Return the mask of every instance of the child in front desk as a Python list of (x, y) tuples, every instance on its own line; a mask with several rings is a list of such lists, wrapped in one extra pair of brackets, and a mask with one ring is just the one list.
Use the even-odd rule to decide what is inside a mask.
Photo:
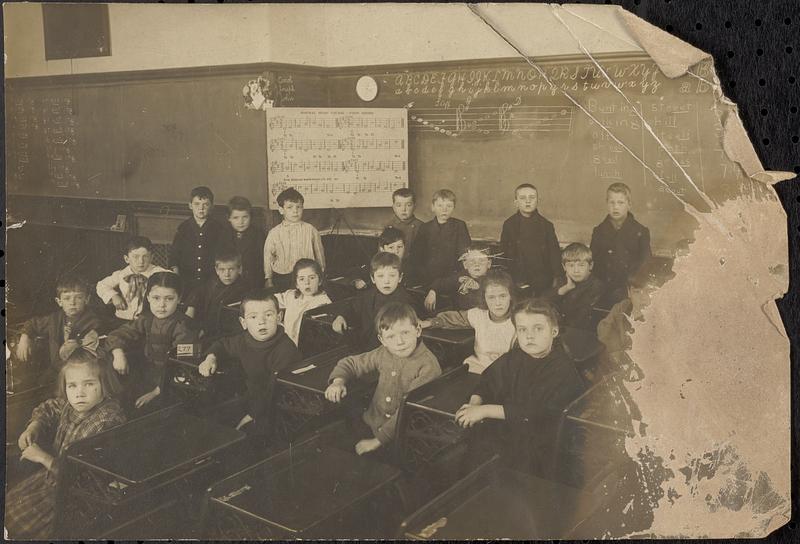
[(187, 297), (186, 303), (187, 309), (186, 314), (196, 320), (201, 329), (201, 335), (206, 343), (218, 337), (237, 333), (240, 329), (235, 321), (226, 320), (226, 305), (239, 302), (248, 289), (242, 274), (242, 257), (232, 249), (222, 249), (214, 256), (215, 266), (215, 276), (205, 281), (191, 293)]
[[(401, 272), (403, 275), (402, 283), (407, 286), (411, 280), (408, 271), (407, 250), (403, 232), (394, 227), (389, 226), (382, 231), (378, 239), (378, 252), (392, 253), (398, 256), (401, 261)], [(353, 281), (353, 285), (359, 290), (364, 289), (370, 285), (370, 277), (371, 273), (369, 264), (365, 264), (362, 268), (361, 276)]]
[(236, 360), (244, 372), (247, 391), (247, 410), (237, 424), (237, 429), (244, 429), (249, 435), (264, 437), (270, 426), (272, 397), (275, 382), (280, 371), (301, 361), (301, 356), (296, 346), (284, 331), (280, 324), (280, 314), (278, 300), (268, 290), (263, 288), (247, 292), (240, 305), (240, 321), (243, 331), (236, 335), (219, 339), (211, 345), (198, 369), (201, 375), (208, 376), (216, 373), (219, 366), (227, 366)]
[(300, 330), (304, 313), (309, 310), (332, 302), (324, 290), (324, 278), (321, 266), (312, 259), (301, 259), (296, 262), (292, 273), (294, 288), (275, 295), (280, 307), (284, 309), (283, 324), (286, 333), (293, 342), (298, 346)]
[[(33, 410), (30, 422), (17, 441), (22, 453), (20, 458), (42, 465), (42, 469), (10, 489), (6, 495), (5, 524), (8, 538), (17, 539), (48, 540), (59, 537), (53, 534), (53, 523), (55, 518), (56, 484), (63, 462), (61, 455), (68, 445), (125, 422), (125, 415), (119, 403), (115, 398), (119, 391), (119, 383), (107, 360), (98, 359), (94, 353), (80, 346), (78, 341), (72, 339), (65, 347), (66, 361), (59, 371), (57, 397), (46, 401)], [(52, 441), (45, 446), (46, 439)]]
[(427, 311), (435, 310), (437, 303), (438, 294), (444, 294), (450, 297), (454, 304), (456, 310), (466, 310), (481, 305), (481, 282), (491, 267), (492, 261), (488, 254), (488, 248), (478, 244), (471, 244), (467, 251), (458, 259), (462, 262), (464, 270), (452, 273), (444, 277), (435, 279), (432, 283), (424, 302)]
[(481, 374), (499, 357), (510, 350), (515, 336), (515, 329), (511, 319), (511, 309), (514, 303), (514, 286), (512, 278), (505, 272), (491, 269), (483, 279), (480, 291), (482, 303), (480, 307), (476, 307), (466, 310), (441, 312), (430, 320), (422, 321), (422, 328), (432, 327), (450, 329), (474, 328), (475, 332), (474, 354), (469, 356), (464, 362), (468, 367), (469, 372)]
[(160, 394), (165, 365), (168, 359), (169, 352), (179, 344), (192, 344), (197, 341), (198, 335), (191, 318), (178, 311), (182, 290), (182, 283), (179, 276), (171, 272), (160, 272), (152, 275), (148, 281), (146, 296), (151, 311), (139, 316), (136, 320), (113, 331), (108, 335), (107, 348), (113, 355), (113, 367), (120, 375), (127, 375), (129, 371), (127, 352), (138, 346), (144, 345), (144, 359), (135, 363), (133, 370), (133, 383), (136, 396), (135, 407), (140, 408), (153, 400)]
[(413, 308), (407, 304), (392, 302), (382, 307), (374, 321), (374, 330), (381, 344), (377, 349), (358, 355), (349, 356), (339, 361), (329, 377), (329, 385), (325, 392), (325, 398), (338, 404), (347, 393), (347, 383), (370, 372), (378, 372), (378, 382), (370, 405), (353, 431), (356, 439), (355, 450), (358, 456), (375, 450), (395, 439), (398, 411), (407, 393), (441, 375), (441, 368), (436, 358), (420, 339), (421, 329), (417, 316)]
[(474, 395), (456, 412), (456, 422), (467, 429), (485, 419), (504, 420), (505, 428), (501, 449), (504, 460), (511, 468), (545, 476), (552, 467), (557, 426), (562, 410), (583, 392), (583, 383), (572, 361), (555, 341), (559, 332), (557, 311), (550, 303), (536, 299), (522, 302), (512, 310), (517, 340), (516, 345), (490, 365), (483, 374)]

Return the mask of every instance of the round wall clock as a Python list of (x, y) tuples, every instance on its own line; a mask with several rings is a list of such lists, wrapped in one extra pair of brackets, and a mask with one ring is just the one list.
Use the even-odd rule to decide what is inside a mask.
[(374, 100), (378, 93), (378, 85), (375, 79), (370, 76), (361, 76), (356, 83), (356, 92), (360, 99), (367, 102)]

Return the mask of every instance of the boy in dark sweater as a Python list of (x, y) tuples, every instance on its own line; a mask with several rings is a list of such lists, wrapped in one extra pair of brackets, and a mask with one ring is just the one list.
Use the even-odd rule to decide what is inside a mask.
[(464, 254), (471, 242), (467, 226), (464, 221), (451, 217), (456, 203), (456, 197), (454, 193), (446, 188), (434, 192), (431, 208), (435, 216), (432, 220), (422, 225), (415, 241), (412, 256), (414, 269), (427, 287), (435, 280), (448, 275), (459, 270), (459, 257)]
[(175, 235), (170, 251), (170, 264), (173, 271), (181, 276), (185, 290), (189, 292), (204, 280), (213, 275), (213, 256), (223, 241), (224, 233), (223, 226), (212, 218), (210, 214), (213, 207), (214, 197), (213, 193), (207, 186), (194, 187), (191, 193), (189, 207), (192, 212), (192, 217), (180, 224)]
[(247, 288), (255, 288), (263, 286), (264, 278), (264, 265), (263, 250), (266, 236), (263, 229), (251, 222), (252, 210), (250, 201), (246, 198), (239, 196), (234, 196), (228, 203), (228, 220), (230, 227), (227, 231), (227, 236), (225, 244), (228, 248), (233, 249), (241, 256), (242, 279)]
[(576, 369), (561, 347), (553, 341), (559, 333), (557, 312), (550, 303), (535, 299), (520, 303), (513, 311), (512, 316), (517, 336), (517, 342), (508, 353), (504, 354), (485, 370), (474, 394), (456, 413), (456, 422), (466, 429), (485, 419), (505, 420), (505, 426), (501, 448), (505, 462), (512, 468), (548, 477), (555, 455), (554, 449), (558, 422), (563, 409), (583, 392), (584, 386)]
[(437, 305), (438, 295), (446, 295), (453, 303), (453, 310), (468, 310), (481, 304), (481, 282), (493, 264), (487, 248), (479, 244), (471, 244), (469, 248), (459, 259), (463, 265), (463, 270), (451, 274), (433, 281), (425, 299), (425, 308), (429, 311), (434, 311)]
[(571, 327), (591, 331), (596, 335), (597, 321), (594, 310), (598, 305), (607, 292), (607, 286), (592, 274), (593, 263), (591, 250), (582, 243), (572, 243), (565, 248), (562, 253), (562, 263), (567, 278), (558, 286), (553, 288), (547, 298), (552, 301), (561, 314), (561, 324), (565, 327)]
[(518, 285), (528, 285), (535, 296), (540, 296), (553, 286), (562, 275), (560, 248), (553, 224), (541, 215), (537, 209), (539, 198), (536, 187), (528, 183), (518, 185), (515, 191), (515, 202), (518, 212), (504, 222), (500, 238), (501, 248), (511, 276)]
[[(405, 243), (404, 233), (395, 227), (389, 226), (382, 231), (378, 239), (378, 252), (383, 252), (392, 253), (398, 256), (401, 261), (401, 272), (403, 276), (401, 281), (403, 285), (408, 285), (410, 280), (408, 272), (407, 247)], [(358, 278), (354, 280), (353, 285), (360, 290), (369, 286), (371, 282), (371, 272), (369, 262), (361, 267)]]
[(234, 334), (240, 331), (240, 326), (232, 312), (225, 309), (227, 305), (240, 302), (248, 289), (242, 274), (242, 257), (230, 249), (226, 249), (217, 253), (215, 257), (215, 276), (205, 281), (190, 294), (186, 302), (187, 308), (187, 315), (197, 320), (202, 331), (203, 338), (207, 341), (218, 337)]
[(219, 339), (211, 345), (204, 360), (199, 366), (200, 375), (207, 376), (215, 373), (220, 366), (224, 367), (230, 365), (233, 360), (237, 361), (244, 372), (247, 392), (247, 410), (238, 423), (237, 430), (246, 427), (249, 434), (264, 436), (270, 426), (272, 415), (270, 411), (274, 387), (278, 374), (284, 369), (301, 361), (301, 355), (294, 343), (285, 333), (280, 325), (280, 313), (277, 299), (267, 289), (257, 289), (247, 293), (240, 304), (240, 323), (244, 331), (237, 335)]
[(612, 305), (625, 298), (629, 279), (637, 273), (642, 266), (651, 256), (650, 235), (648, 228), (637, 222), (630, 211), (631, 203), (631, 192), (629, 187), (622, 183), (614, 183), (607, 188), (607, 204), (609, 213), (603, 222), (594, 228), (590, 245), (594, 261), (594, 273), (607, 284), (610, 293), (608, 302)]
[(413, 244), (418, 234), (423, 222), (414, 215), (415, 203), (415, 195), (409, 188), (402, 188), (393, 192), (392, 197), (392, 207), (394, 216), (388, 226), (398, 229), (403, 235), (406, 254), (410, 256)]
[(401, 263), (400, 258), (395, 254), (384, 252), (379, 252), (372, 258), (370, 266), (373, 285), (355, 298), (342, 314), (336, 317), (332, 324), (333, 330), (341, 335), (348, 329), (353, 331), (352, 336), (353, 347), (360, 352), (377, 348), (379, 344), (374, 327), (374, 320), (380, 309), (389, 302), (400, 302), (408, 304), (412, 304), (412, 299), (409, 293), (400, 284), (402, 280)]

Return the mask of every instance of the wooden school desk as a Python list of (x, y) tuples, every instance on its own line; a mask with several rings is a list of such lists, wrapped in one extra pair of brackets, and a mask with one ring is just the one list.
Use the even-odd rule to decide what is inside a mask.
[(347, 344), (346, 335), (336, 333), (331, 326), (336, 316), (341, 314), (351, 299), (346, 299), (335, 302), (306, 311), (303, 316), (298, 341), (298, 347), (304, 357), (310, 357), (318, 354)]
[(368, 456), (362, 456), (332, 446), (326, 433), (320, 433), (310, 439), (250, 467), (213, 485), (207, 492), (207, 505), (204, 517), (204, 537), (219, 539), (252, 539), (337, 538), (353, 537), (370, 538), (385, 536), (390, 529), (381, 519), (384, 514), (396, 512), (399, 507), (393, 502), (391, 485), (402, 474), (398, 469), (385, 465)]
[(496, 455), (401, 523), (399, 538), (449, 540), (495, 539), (531, 540), (568, 538), (579, 525), (603, 505), (603, 497), (534, 476), (502, 468)]
[(63, 491), (57, 506), (57, 536), (62, 537), (92, 538), (113, 527), (120, 525), (139, 515), (158, 509), (171, 499), (177, 498), (187, 504), (189, 495), (206, 485), (215, 475), (215, 470), (224, 451), (244, 439), (243, 433), (209, 420), (187, 414), (180, 406), (162, 410), (72, 444), (65, 453), (66, 458)]

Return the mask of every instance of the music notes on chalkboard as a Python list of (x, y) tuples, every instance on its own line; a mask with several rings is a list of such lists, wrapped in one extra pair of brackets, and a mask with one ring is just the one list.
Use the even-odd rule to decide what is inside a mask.
[(436, 108), (414, 108), (410, 116), (411, 120), (417, 122), (414, 126), (416, 131), (442, 133), (450, 136), (519, 134), (532, 133), (570, 133), (573, 125), (573, 106), (525, 106), (516, 101), (502, 104), (498, 106), (473, 106), (462, 104), (455, 108), (446, 109)]

